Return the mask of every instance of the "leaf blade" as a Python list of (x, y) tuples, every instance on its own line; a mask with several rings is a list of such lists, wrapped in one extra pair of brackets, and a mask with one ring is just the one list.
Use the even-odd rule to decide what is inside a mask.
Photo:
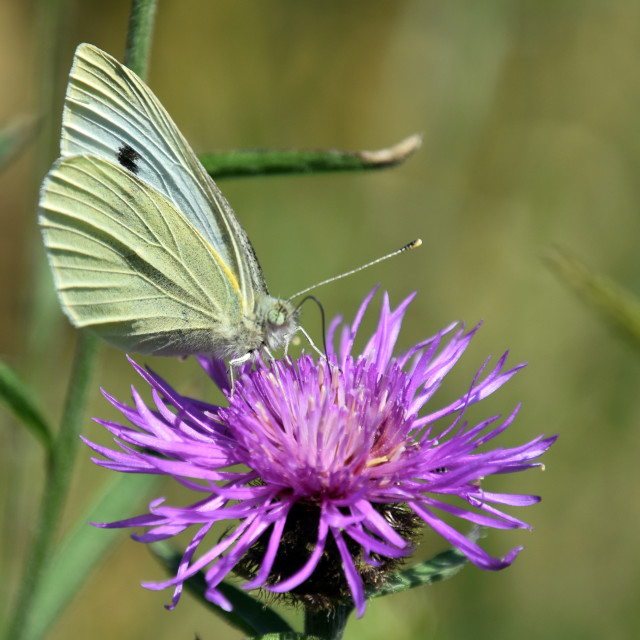
[(4, 362), (0, 362), (0, 400), (7, 408), (34, 436), (45, 448), (48, 454), (51, 454), (54, 440), (53, 431), (40, 411), (35, 401), (33, 392), (11, 367)]
[(622, 287), (615, 281), (591, 269), (584, 263), (573, 256), (567, 250), (557, 247), (548, 251), (545, 257), (548, 264), (557, 277), (568, 287), (607, 324), (618, 334), (622, 335), (632, 343), (636, 348), (640, 348), (640, 300), (630, 291)]
[(18, 116), (0, 129), (0, 171), (4, 170), (17, 155), (22, 151), (33, 135), (35, 129), (33, 119), (26, 116)]
[[(269, 634), (286, 634), (281, 637), (291, 637), (286, 635), (294, 633), (294, 629), (274, 610), (250, 595), (245, 591), (227, 582), (219, 583), (218, 588), (231, 603), (234, 609), (230, 612), (226, 611), (205, 598), (206, 584), (203, 571), (185, 582), (186, 588), (207, 607), (225, 620), (230, 625), (252, 636), (258, 635), (270, 637)], [(162, 543), (153, 543), (150, 547), (153, 553), (169, 573), (175, 575), (181, 559), (181, 554), (174, 551), (170, 545)]]
[(416, 587), (430, 584), (453, 577), (461, 570), (468, 561), (467, 557), (456, 548), (452, 548), (437, 555), (406, 570), (398, 572), (390, 577), (383, 587), (367, 593), (367, 598), (374, 598), (411, 589)]
[(421, 146), (422, 136), (414, 134), (389, 147), (372, 151), (363, 150), (354, 152), (335, 149), (305, 150), (288, 149), (251, 149), (209, 153), (198, 157), (211, 177), (217, 179), (229, 177), (248, 177), (252, 176), (310, 174), (332, 172), (358, 171), (388, 168), (398, 165), (405, 161)]
[(113, 477), (98, 496), (94, 497), (89, 508), (84, 512), (54, 552), (51, 560), (44, 570), (40, 585), (35, 596), (31, 612), (27, 619), (25, 637), (29, 640), (37, 640), (46, 636), (57, 619), (67, 606), (90, 574), (104, 557), (106, 553), (121, 537), (114, 531), (107, 531), (93, 527), (88, 523), (101, 520), (109, 513), (117, 514), (129, 511), (139, 502), (140, 496), (148, 493), (157, 478), (150, 476), (124, 474)]

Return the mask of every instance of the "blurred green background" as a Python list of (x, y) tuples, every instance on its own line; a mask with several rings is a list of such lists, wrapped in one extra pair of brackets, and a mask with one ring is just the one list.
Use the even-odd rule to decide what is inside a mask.
[[(515, 513), (535, 526), (533, 532), (492, 533), (482, 544), (496, 555), (522, 543), (526, 547), (510, 569), (493, 574), (469, 566), (453, 580), (370, 603), (363, 621), (350, 620), (346, 638), (638, 638), (640, 627), (638, 456), (640, 452), (639, 354), (607, 328), (551, 275), (540, 257), (551, 244), (559, 243), (632, 290), (640, 291), (640, 126), (640, 2), (586, 0), (429, 0), (182, 2), (160, 0), (148, 82), (197, 152), (240, 147), (332, 147), (356, 150), (385, 147), (413, 132), (424, 132), (424, 147), (401, 168), (358, 174), (226, 180), (220, 184), (253, 241), (272, 293), (284, 296), (422, 237), (425, 247), (318, 291), (328, 314), (350, 317), (367, 291), (380, 281), (395, 303), (417, 288), (400, 340), (404, 347), (455, 319), (485, 323), (448, 386), (462, 393), (486, 355), (511, 349), (511, 363), (527, 360), (530, 365), (475, 414), (479, 418), (524, 402), (520, 415), (499, 444), (516, 445), (542, 433), (560, 433), (560, 440), (544, 458), (547, 470), (499, 478), (492, 490), (541, 494), (542, 504)], [(24, 114), (40, 120), (40, 147), (33, 143), (0, 174), (0, 353), (40, 394), (41, 406), (55, 425), (60, 415), (76, 337), (54, 300), (35, 220), (38, 184), (56, 154), (47, 127), (57, 136), (66, 77), (76, 43), (89, 41), (122, 59), (129, 3), (66, 3), (62, 27), (52, 23), (53, 3), (0, 0), (0, 125)], [(145, 591), (137, 583), (164, 577), (146, 549), (120, 532), (105, 532), (119, 542), (50, 634), (51, 639), (84, 638), (236, 638), (241, 634), (219, 623), (187, 594), (174, 613), (163, 610), (171, 594)], [(3, 410), (0, 449), (0, 496), (3, 513), (12, 508), (16, 516), (1, 522), (4, 596), (11, 594), (33, 524), (42, 485), (42, 454), (37, 444)], [(89, 414), (113, 418), (99, 386), (126, 400), (131, 383), (142, 386), (120, 352), (102, 345)], [(90, 463), (88, 450), (81, 449), (64, 526), (72, 524), (110, 473)], [(186, 394), (210, 394), (194, 363), (140, 357)], [(54, 36), (63, 42), (58, 74), (51, 74), (50, 41)], [(309, 308), (302, 322), (317, 337), (317, 313)], [(87, 416), (85, 433), (95, 440), (108, 441)], [(162, 484), (154, 494), (181, 500), (179, 490)], [(424, 544), (433, 552), (445, 546), (428, 533)], [(104, 514), (105, 521), (134, 514)], [(140, 513), (150, 496), (141, 496)]]

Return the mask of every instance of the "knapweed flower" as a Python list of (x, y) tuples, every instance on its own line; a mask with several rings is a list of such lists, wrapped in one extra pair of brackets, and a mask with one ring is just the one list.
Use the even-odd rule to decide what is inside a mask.
[[(483, 569), (496, 570), (509, 566), (521, 548), (514, 549), (503, 558), (494, 558), (449, 523), (452, 516), (473, 525), (500, 529), (529, 528), (526, 523), (502, 511), (503, 506), (527, 506), (540, 501), (536, 496), (489, 492), (481, 488), (483, 478), (540, 466), (535, 461), (556, 439), (539, 437), (519, 447), (488, 449), (486, 445), (513, 423), (518, 407), (505, 420), (496, 415), (471, 426), (465, 419), (466, 409), (496, 391), (524, 365), (505, 369), (506, 354), (490, 369), (487, 361), (461, 396), (443, 407), (434, 407), (432, 397), (476, 333), (453, 325), (396, 356), (392, 355), (411, 296), (392, 311), (385, 293), (378, 326), (359, 355), (353, 354), (355, 334), (375, 291), (366, 298), (351, 326), (342, 326), (337, 352), (332, 341), (342, 323), (338, 317), (328, 331), (328, 361), (306, 357), (258, 363), (241, 371), (231, 395), (223, 362), (201, 358), (201, 364), (212, 380), (227, 392), (228, 406), (214, 406), (180, 395), (158, 376), (133, 364), (152, 389), (155, 408), (149, 409), (133, 389), (133, 408), (106, 396), (134, 427), (99, 420), (116, 438), (120, 451), (87, 443), (107, 460), (95, 459), (102, 466), (122, 472), (169, 475), (197, 494), (197, 499), (187, 507), (166, 506), (162, 498), (151, 503), (146, 515), (103, 525), (107, 527), (147, 527), (147, 532), (133, 537), (145, 543), (170, 538), (193, 526), (195, 531), (174, 578), (144, 586), (155, 589), (175, 587), (172, 607), (176, 605), (185, 580), (203, 570), (210, 600), (227, 609), (231, 606), (216, 587), (232, 571), (249, 580), (244, 586), (284, 593), (310, 607), (329, 607), (352, 598), (360, 616), (365, 608), (365, 591), (383, 583), (385, 575), (414, 549), (418, 533), (425, 523)], [(212, 529), (218, 522), (225, 526), (214, 535)]]

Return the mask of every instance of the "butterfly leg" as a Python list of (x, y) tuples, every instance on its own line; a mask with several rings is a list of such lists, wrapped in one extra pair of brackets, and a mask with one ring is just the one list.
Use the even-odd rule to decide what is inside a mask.
[(228, 367), (228, 373), (230, 381), (230, 393), (233, 397), (234, 389), (234, 383), (235, 379), (234, 372), (234, 368), (239, 367), (245, 363), (253, 358), (255, 354), (254, 351), (251, 351), (240, 357), (229, 360)]
[[(303, 327), (300, 326), (296, 329), (301, 332), (304, 336), (312, 348), (320, 357), (328, 362), (328, 355), (326, 352), (322, 352), (315, 344), (310, 336)], [(285, 355), (289, 344), (288, 340), (285, 349)]]

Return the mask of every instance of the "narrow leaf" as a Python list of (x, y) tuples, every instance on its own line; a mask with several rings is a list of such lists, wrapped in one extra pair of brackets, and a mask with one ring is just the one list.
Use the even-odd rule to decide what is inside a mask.
[(52, 431), (36, 404), (32, 390), (19, 377), (10, 366), (0, 361), (0, 400), (17, 419), (45, 446), (46, 450), (50, 454), (52, 449), (53, 437)]
[(452, 577), (459, 572), (468, 561), (462, 552), (456, 549), (450, 549), (437, 555), (430, 559), (403, 571), (397, 573), (390, 577), (382, 588), (367, 593), (368, 599), (403, 591), (416, 587), (429, 584)]
[[(284, 634), (293, 633), (292, 628), (277, 612), (251, 596), (245, 591), (227, 582), (222, 582), (218, 587), (219, 591), (231, 602), (233, 610), (229, 613), (206, 599), (204, 595), (207, 587), (203, 571), (199, 573), (185, 582), (186, 588), (205, 605), (221, 617), (229, 624), (247, 634), (254, 636), (258, 634), (276, 634), (274, 637), (281, 637), (277, 634)], [(171, 546), (163, 543), (155, 543), (149, 546), (171, 576), (176, 574), (182, 555), (174, 551)], [(284, 635), (283, 637), (298, 637)]]
[(216, 179), (227, 177), (241, 177), (261, 175), (305, 174), (342, 171), (357, 171), (392, 167), (403, 162), (421, 146), (422, 136), (415, 134), (390, 147), (373, 151), (360, 151), (352, 152), (332, 149), (316, 150), (285, 150), (261, 149), (218, 152), (202, 155), (200, 159), (208, 173)]
[(566, 285), (578, 295), (582, 301), (599, 315), (601, 319), (611, 326), (615, 332), (624, 336), (632, 342), (636, 347), (640, 349), (640, 299), (614, 281), (592, 270), (583, 263), (562, 249), (556, 248), (548, 252), (546, 256), (548, 264), (560, 279)]
[(18, 116), (9, 123), (0, 129), (0, 172), (4, 169), (18, 153), (22, 150), (33, 134), (34, 128), (32, 119), (24, 116)]
[(27, 629), (24, 637), (29, 640), (37, 640), (46, 636), (50, 631), (52, 626), (94, 569), (110, 550), (123, 536), (116, 531), (110, 531), (93, 527), (89, 523), (107, 519), (131, 512), (149, 492), (156, 479), (152, 476), (120, 474), (112, 476), (111, 480), (98, 496), (94, 496), (88, 510), (82, 514), (73, 528), (65, 537), (54, 553), (51, 562), (45, 567), (41, 582), (33, 603), (33, 607), (26, 623)]
[(286, 632), (282, 633), (271, 633), (264, 635), (254, 637), (250, 640), (318, 640), (318, 636), (311, 636), (303, 633), (291, 632)]

